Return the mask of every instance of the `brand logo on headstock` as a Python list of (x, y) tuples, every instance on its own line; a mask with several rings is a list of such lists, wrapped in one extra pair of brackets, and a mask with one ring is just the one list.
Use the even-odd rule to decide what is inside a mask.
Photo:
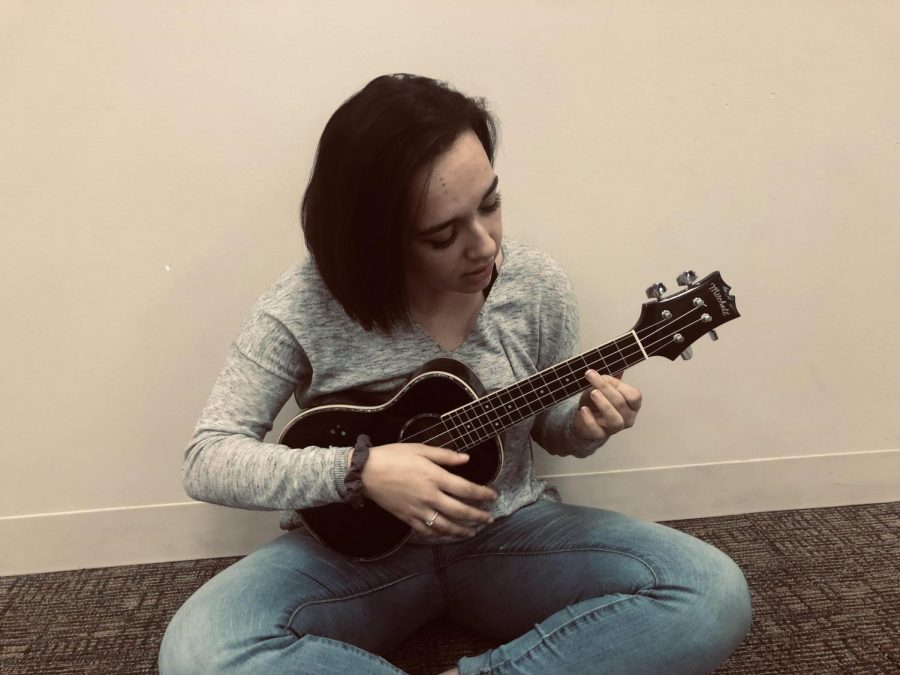
[(717, 301), (720, 307), (723, 316), (730, 316), (730, 310), (727, 302), (723, 299), (721, 291), (718, 288), (714, 283), (711, 283), (709, 288), (711, 292)]

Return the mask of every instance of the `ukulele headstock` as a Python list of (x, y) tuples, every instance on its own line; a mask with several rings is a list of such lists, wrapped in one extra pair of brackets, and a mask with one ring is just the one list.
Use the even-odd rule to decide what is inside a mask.
[(633, 329), (648, 356), (660, 355), (673, 360), (678, 356), (688, 359), (692, 356), (691, 344), (707, 333), (714, 340), (718, 339), (715, 328), (739, 316), (731, 289), (723, 280), (718, 270), (699, 280), (693, 270), (680, 274), (676, 281), (683, 289), (665, 296), (666, 288), (661, 282), (647, 288), (647, 295), (650, 300), (643, 305), (639, 319)]

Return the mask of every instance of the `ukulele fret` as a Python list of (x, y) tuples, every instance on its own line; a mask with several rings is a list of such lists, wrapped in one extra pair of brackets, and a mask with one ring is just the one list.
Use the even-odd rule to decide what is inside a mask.
[(603, 374), (611, 375), (643, 361), (645, 357), (634, 336), (630, 333), (604, 345), (580, 354), (516, 383), (495, 391), (444, 415), (446, 428), (460, 449), (470, 448), (495, 436), (519, 422), (541, 412), (589, 387), (589, 383), (584, 379), (583, 374), (589, 368)]
[(475, 434), (477, 430), (474, 422), (472, 418), (472, 413), (468, 406), (464, 406), (449, 413), (452, 424), (444, 424), (451, 436), (456, 435), (458, 441), (462, 448), (469, 447), (478, 443)]

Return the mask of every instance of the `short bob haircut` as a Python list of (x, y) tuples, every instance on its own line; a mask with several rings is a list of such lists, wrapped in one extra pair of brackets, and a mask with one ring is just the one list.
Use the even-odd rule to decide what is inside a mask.
[(388, 334), (397, 327), (411, 325), (404, 273), (406, 244), (414, 229), (426, 187), (417, 195), (413, 193), (419, 176), (428, 175), (436, 159), (448, 149), (461, 134), (470, 129), (478, 136), (492, 165), (498, 135), (497, 124), (482, 99), (466, 97), (443, 82), (407, 73), (379, 76), (346, 101), (333, 113), (321, 136), (312, 172), (302, 203), (301, 219), (306, 245), (326, 286), (348, 315), (366, 330), (378, 329)]

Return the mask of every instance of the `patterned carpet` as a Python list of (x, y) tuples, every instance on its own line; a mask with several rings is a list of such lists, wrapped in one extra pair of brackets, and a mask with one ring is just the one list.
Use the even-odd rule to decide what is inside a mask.
[[(750, 636), (716, 675), (795, 673), (856, 673), (863, 674), (900, 673), (900, 502), (882, 504), (750, 514), (666, 523), (707, 541), (727, 552), (743, 568), (753, 595), (754, 621)], [(181, 603), (207, 579), (237, 559), (226, 558), (0, 578), (0, 674), (100, 673), (154, 673), (159, 641), (169, 620)], [(432, 623), (387, 658), (413, 675), (433, 674), (453, 664), (459, 656), (483, 650), (490, 643), (450, 624)]]

